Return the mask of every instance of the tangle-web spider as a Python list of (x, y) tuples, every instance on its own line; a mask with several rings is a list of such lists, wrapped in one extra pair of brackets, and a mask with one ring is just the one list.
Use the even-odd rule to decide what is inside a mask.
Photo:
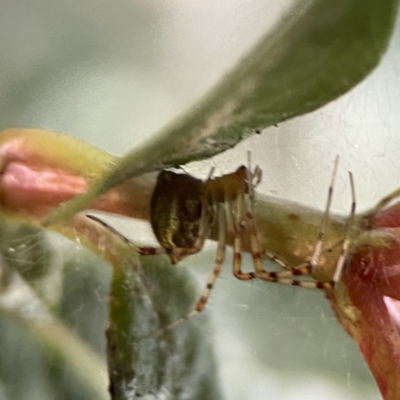
[[(151, 225), (155, 235), (161, 246), (160, 248), (137, 247), (132, 242), (106, 223), (97, 217), (90, 215), (88, 217), (98, 222), (118, 236), (125, 242), (135, 247), (141, 255), (167, 254), (173, 264), (180, 261), (183, 257), (194, 254), (200, 251), (209, 235), (212, 227), (217, 224), (218, 238), (217, 251), (213, 270), (195, 307), (185, 318), (189, 318), (203, 311), (224, 262), (228, 237), (233, 244), (233, 273), (236, 278), (243, 280), (261, 279), (270, 282), (319, 289), (331, 289), (339, 282), (350, 244), (350, 233), (354, 218), (356, 204), (352, 173), (349, 174), (352, 198), (351, 210), (332, 281), (300, 280), (294, 278), (298, 276), (311, 276), (318, 266), (318, 262), (323, 249), (333, 192), (334, 183), (338, 161), (336, 157), (332, 175), (324, 214), (312, 256), (309, 260), (293, 267), (271, 253), (261, 250), (257, 237), (257, 232), (254, 216), (255, 188), (261, 180), (262, 170), (257, 166), (252, 170), (249, 157), (249, 167), (241, 166), (234, 172), (213, 178), (214, 167), (205, 182), (186, 173), (178, 173), (167, 170), (160, 171), (152, 197), (151, 206)], [(242, 272), (241, 267), (242, 240), (243, 234), (247, 235), (254, 268), (254, 272)], [(283, 270), (276, 272), (267, 271), (262, 263), (264, 257), (277, 263)], [(168, 326), (175, 325), (179, 320)]]

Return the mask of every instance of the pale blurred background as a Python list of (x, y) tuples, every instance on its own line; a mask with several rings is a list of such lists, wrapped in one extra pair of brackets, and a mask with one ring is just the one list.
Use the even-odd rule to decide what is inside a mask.
[[(16, 126), (47, 128), (79, 137), (113, 154), (121, 155), (155, 132), (175, 116), (183, 112), (222, 75), (255, 40), (276, 22), (291, 2), (270, 0), (174, 1), (122, 1), (0, 0), (0, 128)], [(219, 361), (222, 386), (227, 400), (276, 398), (283, 399), (381, 399), (370, 374), (355, 345), (339, 325), (322, 293), (258, 282), (247, 284), (234, 280), (228, 266), (219, 280), (207, 310), (213, 321), (212, 335)], [(252, 150), (252, 159), (264, 169), (264, 179), (259, 192), (323, 208), (333, 160), (337, 154), (341, 156), (333, 209), (346, 213), (350, 204), (347, 170), (354, 172), (359, 211), (370, 207), (387, 193), (400, 186), (400, 133), (400, 89), (400, 26), (394, 34), (389, 50), (379, 67), (363, 82), (345, 96), (313, 113), (269, 128), (223, 155), (196, 164), (191, 170), (203, 175), (214, 164), (220, 172), (230, 171), (246, 160), (246, 150)], [(199, 275), (199, 284), (202, 288), (213, 261), (214, 254), (213, 249), (184, 262)], [(128, 220), (121, 229), (128, 233), (132, 222)]]

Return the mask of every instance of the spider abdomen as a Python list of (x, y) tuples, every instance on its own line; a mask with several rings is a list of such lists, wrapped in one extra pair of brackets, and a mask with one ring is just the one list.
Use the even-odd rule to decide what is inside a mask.
[(204, 182), (187, 174), (180, 174), (169, 171), (162, 171), (159, 175), (155, 189), (153, 193), (151, 204), (151, 216), (150, 221), (154, 233), (161, 246), (168, 252), (175, 248), (192, 248), (198, 234), (204, 189)]

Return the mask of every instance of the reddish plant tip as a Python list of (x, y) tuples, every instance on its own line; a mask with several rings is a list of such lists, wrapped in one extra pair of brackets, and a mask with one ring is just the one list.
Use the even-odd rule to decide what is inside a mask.
[(38, 216), (44, 215), (59, 204), (86, 190), (87, 186), (86, 180), (82, 177), (73, 175), (60, 169), (56, 169), (30, 166), (20, 162), (10, 162), (5, 167), (0, 176), (0, 201), (3, 207), (9, 211)]
[(330, 294), (330, 299), (339, 320), (346, 330), (356, 341), (374, 377), (385, 400), (399, 400), (400, 394), (400, 336), (397, 322), (400, 318), (400, 228), (384, 228), (379, 230), (391, 237), (391, 242), (385, 246), (363, 245), (356, 249), (348, 263), (345, 274), (338, 288)]
[[(39, 219), (61, 204), (86, 191), (91, 183), (102, 178), (112, 166), (118, 162), (117, 158), (73, 137), (54, 132), (38, 129), (11, 128), (0, 132), (0, 207), (2, 211), (26, 220)], [(148, 219), (150, 198), (156, 177), (144, 178), (131, 179), (114, 188), (98, 198), (88, 208), (139, 218)]]

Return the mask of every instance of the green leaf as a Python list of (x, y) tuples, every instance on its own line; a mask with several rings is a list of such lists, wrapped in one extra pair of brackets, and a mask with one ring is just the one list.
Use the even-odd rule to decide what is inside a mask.
[[(45, 400), (57, 398), (74, 399), (108, 399), (106, 364), (103, 356), (105, 323), (105, 300), (103, 304), (103, 314), (98, 311), (99, 289), (94, 287), (100, 275), (106, 286), (109, 281), (103, 277), (105, 263), (85, 249), (77, 253), (76, 247), (63, 238), (53, 236), (50, 240), (44, 231), (35, 227), (9, 222), (2, 216), (0, 227), (0, 326), (0, 382), (4, 388), (5, 398), (22, 399), (40, 398)], [(86, 326), (74, 326), (73, 322), (82, 310), (87, 311), (91, 318), (86, 318)], [(76, 288), (82, 283), (85, 270), (90, 272), (89, 282), (85, 283), (85, 297), (78, 296)], [(70, 279), (64, 280), (71, 268), (80, 270), (79, 279), (72, 282)], [(90, 323), (92, 327), (91, 332), (84, 331)], [(93, 341), (102, 342), (100, 346), (94, 346)], [(92, 301), (93, 297), (97, 299), (96, 303)]]
[[(109, 398), (106, 391), (107, 379), (104, 362), (93, 350), (70, 330), (56, 320), (51, 321), (47, 320), (34, 321), (16, 313), (5, 311), (1, 306), (0, 313), (1, 330), (0, 341), (0, 378), (5, 387), (5, 392), (10, 395), (9, 399), (30, 399), (34, 398), (51, 399), (57, 398), (74, 399), (81, 399), (94, 398), (100, 400), (105, 400)], [(24, 311), (29, 312), (28, 306)]]
[(225, 76), (220, 83), (195, 106), (179, 119), (174, 121), (145, 144), (129, 153), (85, 194), (74, 199), (46, 219), (45, 225), (68, 218), (78, 211), (85, 208), (91, 200), (115, 185), (131, 177), (150, 171), (183, 164), (195, 160), (212, 156), (234, 146), (254, 131), (315, 109), (338, 97), (360, 82), (378, 63), (387, 46), (397, 10), (398, 0), (387, 0), (381, 3), (374, 0), (312, 0), (297, 2), (272, 32), (265, 35), (253, 49), (239, 61), (236, 67)]
[(185, 321), (178, 326), (160, 333), (159, 329), (188, 314), (196, 296), (195, 287), (186, 269), (170, 265), (164, 257), (142, 257), (143, 270), (137, 258), (125, 257), (121, 254), (121, 263), (114, 271), (111, 288), (109, 311), (109, 326), (107, 332), (108, 360), (110, 379), (110, 390), (113, 400), (131, 399), (133, 394), (144, 396), (151, 395), (155, 398), (176, 399), (217, 399), (221, 398), (217, 380), (216, 368), (209, 340), (208, 325), (204, 323), (204, 316)]

